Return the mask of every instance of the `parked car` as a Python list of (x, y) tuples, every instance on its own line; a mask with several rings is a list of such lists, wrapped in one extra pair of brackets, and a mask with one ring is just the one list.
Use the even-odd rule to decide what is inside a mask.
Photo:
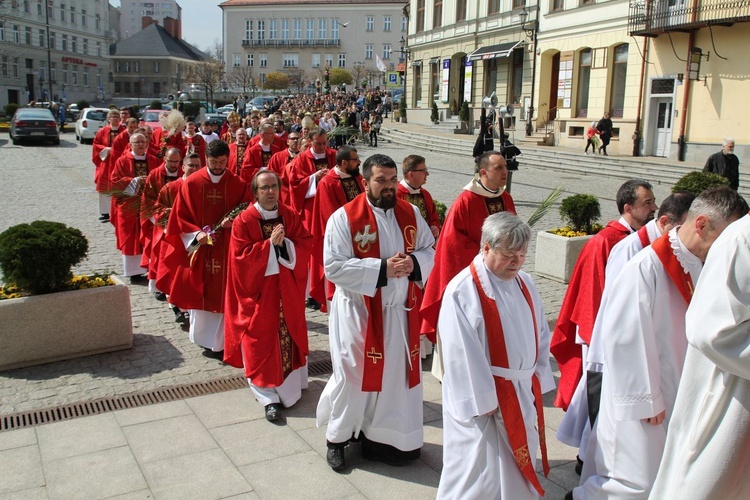
[(228, 114), (232, 111), (234, 110), (234, 106), (232, 104), (229, 104), (222, 106), (217, 109), (216, 112), (220, 114)]
[(165, 110), (153, 109), (145, 109), (141, 114), (139, 126), (148, 126), (155, 130), (163, 128), (159, 122), (159, 115)]
[(12, 119), (10, 125), (9, 134), (13, 144), (15, 145), (19, 144), (21, 140), (36, 141), (49, 141), (56, 145), (60, 145), (60, 138), (57, 121), (49, 109), (35, 108), (24, 107), (17, 110)]
[(101, 128), (107, 124), (107, 120), (108, 108), (84, 108), (79, 115), (75, 125), (75, 138), (82, 144), (87, 142), (92, 143), (96, 134)]
[(79, 108), (77, 103), (73, 103), (68, 105), (66, 109), (66, 121), (75, 121), (79, 118), (80, 112)]
[(246, 106), (246, 111), (259, 111), (264, 109), (265, 103), (268, 103), (269, 107), (273, 105), (275, 97), (271, 96), (263, 96), (261, 97), (256, 97), (251, 100)]
[(224, 124), (227, 120), (226, 115), (218, 113), (205, 113), (204, 116), (203, 121), (208, 121), (212, 123), (217, 123), (220, 130)]

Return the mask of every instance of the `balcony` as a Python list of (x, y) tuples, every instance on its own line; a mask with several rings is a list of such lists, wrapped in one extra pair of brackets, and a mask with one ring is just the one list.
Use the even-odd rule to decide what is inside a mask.
[(709, 26), (730, 26), (737, 22), (750, 22), (750, 2), (744, 0), (630, 0), (628, 23), (628, 31), (631, 36), (645, 36), (654, 37), (667, 32), (681, 31), (685, 32)]
[(266, 40), (245, 40), (242, 40), (242, 47), (259, 47), (270, 48), (275, 47), (288, 48), (339, 47), (340, 43), (340, 39), (315, 39), (311, 40), (303, 39), (284, 40), (280, 39)]

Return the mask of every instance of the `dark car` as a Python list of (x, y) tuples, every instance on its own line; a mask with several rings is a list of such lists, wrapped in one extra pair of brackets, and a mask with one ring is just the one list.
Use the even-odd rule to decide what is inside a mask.
[(19, 108), (11, 121), (9, 133), (13, 144), (19, 144), (20, 140), (39, 141), (50, 141), (55, 145), (59, 145), (60, 139), (57, 122), (50, 109), (36, 108)]

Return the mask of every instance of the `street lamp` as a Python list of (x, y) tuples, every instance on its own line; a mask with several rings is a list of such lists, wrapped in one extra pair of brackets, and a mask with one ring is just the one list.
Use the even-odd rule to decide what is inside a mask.
[(527, 28), (527, 22), (529, 19), (529, 14), (524, 4), (521, 12), (519, 14), (519, 19), (521, 22), (521, 29), (525, 32), (526, 36), (533, 44), (532, 59), (533, 57), (532, 68), (531, 91), (530, 103), (527, 114), (526, 135), (530, 137), (533, 132), (533, 118), (534, 106), (533, 104), (535, 88), (536, 58), (538, 39), (537, 35), (538, 29), (538, 9), (532, 24), (531, 22)]
[(400, 40), (400, 47), (401, 59), (404, 65), (403, 84), (403, 92), (402, 99), (406, 98), (406, 89), (407, 69), (407, 65), (411, 55), (409, 50), (406, 47), (407, 41), (403, 35)]

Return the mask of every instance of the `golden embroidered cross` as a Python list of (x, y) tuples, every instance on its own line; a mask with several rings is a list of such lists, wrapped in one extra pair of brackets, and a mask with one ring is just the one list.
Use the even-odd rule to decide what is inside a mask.
[(410, 353), (410, 357), (414, 360), (414, 363), (416, 361), (420, 353), (420, 347), (417, 343), (411, 351)]
[(367, 353), (367, 357), (371, 358), (374, 364), (377, 364), (377, 361), (383, 358), (383, 355), (380, 353), (375, 351), (374, 347), (372, 347), (370, 352)]
[(215, 204), (218, 203), (223, 200), (223, 198), (217, 189), (213, 189), (208, 193), (207, 198), (208, 200)]
[(212, 274), (217, 274), (221, 269), (221, 263), (220, 263), (215, 259), (211, 259), (206, 265), (208, 271)]

